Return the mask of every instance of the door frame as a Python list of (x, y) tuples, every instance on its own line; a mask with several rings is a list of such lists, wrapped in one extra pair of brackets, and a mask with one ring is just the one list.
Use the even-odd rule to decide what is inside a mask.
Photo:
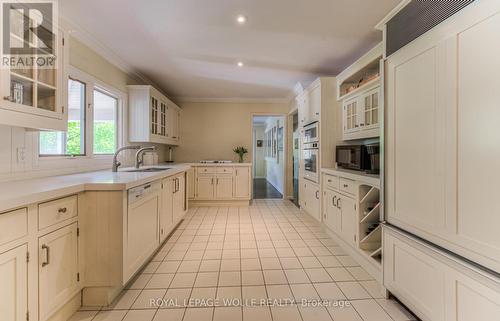
[[(284, 163), (282, 175), (283, 175), (283, 184), (282, 199), (288, 199), (288, 182), (289, 180), (287, 176), (289, 165), (289, 147), (288, 138), (289, 118), (289, 113), (272, 113), (259, 112), (255, 113), (251, 113), (251, 117), (250, 120), (251, 124), (252, 150), (252, 160), (256, 159), (254, 154), (255, 150), (255, 145), (256, 141), (254, 135), (254, 125), (253, 121), (255, 117), (282, 117), (284, 121), (283, 126), (283, 157)], [(251, 194), (253, 200), (253, 181), (254, 177), (252, 176), (252, 185)], [(252, 165), (252, 173), (253, 175), (253, 168), (256, 164), (254, 162)]]

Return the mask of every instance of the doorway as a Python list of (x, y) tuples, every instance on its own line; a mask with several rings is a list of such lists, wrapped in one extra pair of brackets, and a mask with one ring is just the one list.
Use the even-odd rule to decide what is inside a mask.
[(285, 158), (285, 116), (263, 115), (253, 116), (252, 122), (253, 138), (253, 199), (283, 199), (285, 187), (285, 169), (286, 165)]
[(293, 176), (292, 174), (293, 180), (293, 195), (292, 202), (297, 206), (299, 206), (299, 171), (300, 149), (300, 137), (298, 121), (298, 113), (294, 113), (292, 117), (292, 148)]

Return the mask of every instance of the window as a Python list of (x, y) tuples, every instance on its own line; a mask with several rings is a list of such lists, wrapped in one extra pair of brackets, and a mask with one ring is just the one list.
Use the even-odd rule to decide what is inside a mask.
[(93, 135), (93, 150), (94, 154), (111, 154), (115, 152), (117, 143), (117, 121), (118, 99), (97, 89), (93, 93), (94, 100)]
[(41, 156), (62, 155), (71, 155), (73, 156), (85, 154), (85, 106), (86, 84), (77, 80), (69, 79), (68, 84), (68, 127), (67, 132), (59, 132), (55, 131), (47, 132), (40, 132), (39, 147), (39, 153)]
[(121, 143), (123, 138), (121, 133), (124, 129), (121, 123), (123, 115), (121, 111), (126, 95), (120, 91), (101, 83), (93, 77), (74, 68), (70, 68), (70, 77), (68, 81), (68, 126), (66, 132), (51, 131), (47, 132), (40, 132), (38, 136), (38, 159), (53, 157), (66, 157), (86, 159), (93, 158), (105, 158), (114, 153)]

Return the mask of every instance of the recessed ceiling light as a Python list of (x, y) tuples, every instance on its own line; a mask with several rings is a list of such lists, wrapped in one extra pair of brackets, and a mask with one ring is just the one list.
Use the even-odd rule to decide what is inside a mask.
[(243, 67), (244, 65), (244, 63), (240, 61), (240, 62), (237, 63), (238, 67)]
[(247, 21), (247, 17), (243, 15), (239, 15), (236, 18), (236, 22), (237, 20), (238, 24), (242, 25), (246, 23)]

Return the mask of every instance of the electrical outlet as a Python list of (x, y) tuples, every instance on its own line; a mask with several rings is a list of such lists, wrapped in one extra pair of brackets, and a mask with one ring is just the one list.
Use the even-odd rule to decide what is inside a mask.
[(23, 147), (19, 147), (21, 148), (17, 148), (17, 161), (18, 163), (22, 163), (25, 162), (26, 158), (26, 149)]

